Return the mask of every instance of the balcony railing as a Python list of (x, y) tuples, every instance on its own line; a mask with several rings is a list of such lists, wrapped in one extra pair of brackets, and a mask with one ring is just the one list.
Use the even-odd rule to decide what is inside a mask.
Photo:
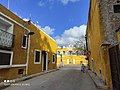
[(0, 30), (0, 47), (3, 48), (10, 48), (10, 50), (13, 46), (13, 43), (14, 35), (1, 29)]

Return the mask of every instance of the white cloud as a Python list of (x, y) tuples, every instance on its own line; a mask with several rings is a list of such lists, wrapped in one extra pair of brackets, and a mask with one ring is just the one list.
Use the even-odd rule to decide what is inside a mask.
[(29, 21), (29, 19), (27, 18), (23, 18), (24, 21)]
[(48, 4), (52, 5), (56, 2), (60, 2), (64, 5), (66, 5), (71, 2), (72, 3), (74, 3), (79, 1), (81, 0), (40, 0), (38, 3), (38, 4), (40, 7), (45, 6)]
[[(38, 25), (39, 22), (38, 21), (36, 22), (37, 24), (34, 24), (32, 21), (32, 23), (43, 31), (47, 34), (49, 35), (53, 35), (55, 30), (56, 29), (49, 27), (51, 26), (40, 27), (42, 26)], [(25, 21), (29, 21), (29, 19), (27, 18), (22, 19)]]
[(46, 26), (40, 29), (44, 30), (43, 31), (49, 35), (50, 35), (54, 34), (54, 30), (56, 29), (49, 27), (51, 26)]
[(39, 1), (38, 4), (40, 7), (45, 6), (45, 3), (43, 1)]
[(49, 35), (53, 35), (55, 30), (55, 29), (50, 27), (50, 26), (41, 27), (40, 25), (35, 25), (47, 34)]
[(60, 36), (56, 36), (55, 39), (59, 46), (60, 45), (61, 46), (62, 45), (63, 46), (67, 46), (74, 43), (74, 41), (76, 41), (80, 39), (80, 37), (83, 41), (83, 36), (85, 36), (86, 30), (86, 25), (82, 25), (78, 27), (76, 26), (74, 26), (74, 27), (64, 31), (64, 33)]
[(74, 2), (72, 3), (77, 2), (81, 0), (79, 0), (58, 0), (65, 5), (66, 5), (70, 2)]

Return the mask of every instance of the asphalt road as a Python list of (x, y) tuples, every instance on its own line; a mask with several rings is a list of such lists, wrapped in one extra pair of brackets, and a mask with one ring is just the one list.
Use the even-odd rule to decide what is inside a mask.
[(54, 72), (53, 72), (43, 75), (24, 81), (20, 82), (10, 86), (10, 87), (3, 89), (4, 90), (99, 90), (101, 89), (97, 89), (94, 84), (93, 82), (87, 73), (82, 73), (80, 70), (80, 66), (71, 65), (69, 66), (65, 66), (59, 70)]

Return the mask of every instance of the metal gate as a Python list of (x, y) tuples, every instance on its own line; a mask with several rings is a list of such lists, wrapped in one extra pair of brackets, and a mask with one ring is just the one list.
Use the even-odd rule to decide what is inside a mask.
[(110, 48), (109, 50), (110, 62), (111, 72), (112, 78), (113, 88), (116, 90), (120, 90), (120, 54), (119, 45), (117, 45), (115, 46)]

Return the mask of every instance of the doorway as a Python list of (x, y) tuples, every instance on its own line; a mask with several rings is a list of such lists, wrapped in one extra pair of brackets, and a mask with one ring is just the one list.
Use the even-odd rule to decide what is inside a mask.
[(46, 51), (42, 51), (42, 71), (47, 71), (48, 69), (48, 53)]
[(110, 62), (111, 72), (112, 80), (113, 88), (116, 90), (120, 90), (120, 54), (119, 45), (115, 45), (117, 46), (114, 46), (110, 48), (109, 49)]
[(92, 70), (94, 73), (94, 61), (92, 57)]

